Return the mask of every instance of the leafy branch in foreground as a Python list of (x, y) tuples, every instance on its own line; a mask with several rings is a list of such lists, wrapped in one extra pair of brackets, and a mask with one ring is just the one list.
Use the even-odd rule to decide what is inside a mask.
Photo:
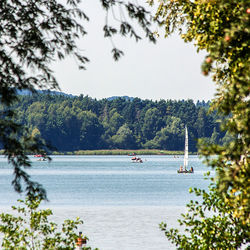
[[(30, 135), (27, 129), (14, 121), (15, 113), (10, 109), (6, 108), (5, 110), (0, 111), (0, 133), (1, 143), (4, 148), (4, 155), (6, 155), (9, 163), (13, 165), (14, 171), (14, 178), (12, 184), (16, 192), (20, 193), (24, 191), (21, 183), (25, 183), (25, 190), (27, 195), (37, 192), (45, 199), (47, 199), (46, 191), (39, 183), (32, 181), (30, 176), (22, 169), (22, 167), (27, 168), (31, 167), (31, 162), (27, 154), (34, 153), (39, 153), (45, 155), (48, 148), (48, 145), (38, 136)], [(50, 160), (50, 158), (46, 156), (47, 159)]]
[[(250, 142), (250, 90), (249, 86), (250, 78), (250, 52), (249, 48), (250, 44), (250, 0), (243, 0), (167, 0), (162, 2), (161, 0), (156, 14), (157, 18), (161, 18), (161, 22), (165, 29), (166, 37), (177, 30), (185, 42), (193, 42), (198, 51), (204, 50), (208, 53), (201, 67), (204, 75), (211, 74), (217, 88), (216, 94), (211, 106), (211, 111), (216, 111), (225, 118), (221, 125), (223, 130), (232, 136), (233, 140), (224, 146), (200, 144), (200, 153), (205, 156), (207, 165), (211, 166), (215, 168), (218, 176), (217, 185), (218, 190), (223, 194), (220, 197), (228, 208), (232, 209), (232, 215), (248, 225), (250, 222), (250, 162), (249, 154)], [(150, 0), (151, 5), (156, 1)]]
[(168, 228), (166, 223), (162, 222), (160, 225), (161, 230), (165, 232), (166, 237), (180, 249), (238, 249), (250, 242), (249, 227), (246, 223), (244, 223), (233, 215), (232, 209), (225, 203), (224, 203), (220, 193), (217, 189), (215, 184), (213, 182), (209, 187), (209, 192), (195, 188), (190, 190), (190, 194), (194, 192), (197, 197), (201, 196), (202, 202), (195, 201), (191, 200), (187, 205), (188, 211), (186, 214), (182, 214), (182, 219), (178, 220), (180, 226), (184, 228), (184, 232), (180, 232), (178, 229)]
[[(189, 203), (189, 211), (194, 212), (192, 216), (186, 215), (181, 223), (186, 225), (186, 230), (189, 235), (180, 235), (177, 230), (166, 230), (166, 236), (173, 241), (176, 245), (186, 249), (237, 249), (244, 243), (249, 242), (250, 208), (250, 170), (249, 165), (250, 131), (249, 127), (250, 121), (250, 90), (249, 86), (250, 78), (250, 49), (250, 0), (166, 0), (159, 3), (156, 15), (160, 20), (165, 29), (165, 35), (168, 36), (177, 30), (185, 42), (193, 42), (198, 51), (204, 50), (208, 53), (201, 67), (202, 73), (206, 75), (211, 74), (213, 79), (217, 86), (215, 98), (212, 103), (210, 110), (216, 112), (225, 118), (221, 124), (222, 129), (230, 135), (232, 140), (225, 145), (208, 144), (203, 141), (199, 142), (200, 152), (205, 158), (206, 164), (216, 170), (216, 178), (209, 193), (202, 192), (203, 204)], [(204, 212), (208, 209), (215, 209), (215, 214), (210, 216)], [(167, 226), (163, 224), (161, 229), (165, 230)], [(196, 194), (200, 196), (201, 192), (197, 190)], [(151, 5), (156, 1), (150, 0)]]
[[(120, 35), (125, 37), (129, 36), (135, 39), (136, 42), (142, 39), (138, 32), (132, 23), (133, 21), (137, 21), (138, 26), (142, 29), (145, 36), (151, 42), (156, 43), (156, 38), (153, 31), (149, 28), (153, 23), (159, 21), (156, 19), (154, 19), (150, 12), (146, 8), (141, 5), (139, 5), (137, 1), (129, 1), (131, 2), (124, 1), (104, 0), (100, 0), (101, 3), (106, 12), (105, 24), (103, 28), (104, 33), (104, 37), (109, 37), (113, 45), (112, 54), (113, 52), (113, 57), (116, 61), (123, 55), (123, 51), (122, 51), (115, 47), (112, 38), (115, 35), (119, 33)], [(118, 22), (118, 26), (113, 25)]]
[(21, 181), (22, 179), (26, 185), (26, 190), (28, 194), (38, 190), (45, 199), (47, 194), (40, 184), (32, 181), (24, 169), (32, 165), (26, 153), (46, 153), (46, 147), (42, 141), (32, 137), (21, 125), (14, 122), (15, 112), (10, 106), (17, 100), (17, 90), (29, 90), (34, 92), (36, 88), (45, 88), (51, 89), (59, 87), (49, 64), (57, 58), (62, 59), (67, 55), (72, 55), (78, 59), (80, 68), (89, 60), (80, 54), (76, 45), (76, 39), (86, 33), (82, 25), (77, 22), (77, 19), (87, 19), (87, 16), (77, 7), (78, 1), (68, 1), (68, 6), (66, 7), (53, 0), (44, 1), (40, 0), (36, 1), (10, 1), (4, 0), (0, 2), (0, 101), (1, 105), (0, 128), (0, 142), (4, 149), (4, 153), (14, 168), (14, 179), (12, 183), (16, 191), (22, 192)]
[[(34, 138), (30, 141), (30, 136), (25, 134), (20, 125), (12, 121), (14, 114), (14, 110), (10, 110), (11, 106), (17, 99), (17, 90), (27, 90), (34, 92), (38, 89), (60, 89), (50, 64), (56, 60), (61, 60), (68, 56), (73, 56), (76, 60), (80, 69), (85, 69), (85, 64), (90, 60), (80, 52), (82, 51), (77, 44), (77, 40), (85, 36), (87, 32), (84, 27), (84, 22), (89, 20), (88, 16), (81, 9), (80, 4), (81, 0), (67, 0), (64, 4), (56, 0), (21, 0), (17, 1), (1, 0), (0, 3), (0, 102), (4, 110), (8, 110), (8, 115), (1, 113), (0, 122), (0, 145), (4, 147), (6, 156), (10, 162), (14, 167), (14, 179), (13, 183), (16, 191), (21, 192), (21, 178), (27, 184), (28, 194), (38, 188), (45, 198), (46, 196), (45, 190), (37, 183), (32, 182), (26, 173), (23, 168), (32, 166), (26, 155), (27, 151), (31, 153), (38, 151), (42, 154), (44, 145), (36, 142)], [(123, 14), (116, 20), (121, 23), (120, 30), (120, 34), (125, 36), (129, 35), (139, 40), (139, 36), (136, 33), (132, 25), (126, 20), (135, 20), (144, 33), (151, 41), (155, 42), (153, 35), (149, 28), (151, 24), (150, 19), (150, 13), (142, 6), (124, 1), (101, 0), (105, 13), (112, 13), (114, 18), (116, 13), (126, 12), (126, 18)], [(111, 36), (116, 33), (115, 28), (111, 28), (107, 21), (104, 36)], [(122, 55), (122, 51), (115, 48), (112, 50), (113, 55), (116, 60)]]
[[(23, 205), (19, 207), (11, 206), (15, 215), (4, 213), (0, 213), (0, 234), (3, 234), (2, 244), (1, 245), (2, 249), (33, 249), (31, 250), (40, 249), (75, 249), (78, 236), (75, 231), (76, 231), (79, 225), (83, 224), (83, 221), (78, 217), (74, 220), (65, 220), (60, 229), (55, 222), (49, 221), (48, 217), (52, 215), (52, 210), (48, 209), (39, 210), (39, 206), (43, 199), (39, 195), (28, 195), (25, 200), (26, 201), (20, 200), (17, 201)], [(83, 247), (83, 249), (90, 250), (90, 247)], [(85, 236), (84, 239), (89, 240)]]

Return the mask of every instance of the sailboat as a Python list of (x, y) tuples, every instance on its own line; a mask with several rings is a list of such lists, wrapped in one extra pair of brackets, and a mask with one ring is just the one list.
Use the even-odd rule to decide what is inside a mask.
[(191, 170), (187, 170), (188, 164), (188, 130), (186, 125), (185, 127), (185, 143), (184, 158), (184, 164), (183, 168), (182, 165), (179, 170), (176, 171), (179, 173), (193, 173), (194, 171), (192, 166), (190, 169)]

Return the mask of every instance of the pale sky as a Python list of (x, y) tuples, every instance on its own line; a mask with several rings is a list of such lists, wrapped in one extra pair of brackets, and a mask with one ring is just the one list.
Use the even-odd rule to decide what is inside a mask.
[(69, 94), (78, 95), (82, 94), (99, 99), (114, 96), (123, 96), (138, 97), (142, 99), (150, 99), (155, 100), (166, 99), (173, 99), (178, 100), (182, 99), (205, 100), (211, 100), (215, 92), (215, 86), (210, 77), (204, 77), (201, 73), (201, 64), (204, 58), (205, 53), (201, 53), (197, 54), (196, 49), (193, 45), (187, 44), (176, 35), (166, 39), (161, 37), (156, 44), (150, 43), (146, 40), (136, 43), (132, 38), (124, 39), (118, 36), (114, 40), (116, 46), (124, 51), (125, 55), (117, 62), (113, 60), (111, 52), (112, 46), (110, 40), (104, 38), (102, 28), (104, 21), (103, 11), (99, 5), (99, 1), (87, 0), (84, 7), (88, 16), (90, 17), (90, 22), (85, 24), (88, 34), (79, 42), (79, 46), (90, 60), (86, 65), (87, 70), (79, 70), (76, 61), (72, 58), (68, 58), (54, 65), (55, 73), (62, 91)]

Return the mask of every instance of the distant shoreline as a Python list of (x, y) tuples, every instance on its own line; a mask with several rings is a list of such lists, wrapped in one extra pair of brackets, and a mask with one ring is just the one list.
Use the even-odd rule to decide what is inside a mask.
[[(184, 153), (184, 151), (174, 151), (150, 149), (151, 150), (146, 149), (130, 150), (113, 149), (111, 150), (81, 150), (70, 152), (52, 152), (52, 155), (126, 155), (130, 156), (139, 155), (183, 155)], [(190, 154), (197, 154), (197, 152), (193, 153), (194, 152), (190, 152)]]
[[(63, 152), (53, 151), (55, 152), (49, 152), (48, 155), (126, 155), (130, 156), (139, 155), (183, 155), (184, 153), (184, 151), (171, 151), (167, 150), (147, 149), (127, 150), (119, 149), (106, 149), (102, 150), (83, 150)], [(193, 155), (197, 155), (197, 152), (191, 152), (188, 154)], [(4, 155), (4, 150), (0, 150), (0, 155)]]

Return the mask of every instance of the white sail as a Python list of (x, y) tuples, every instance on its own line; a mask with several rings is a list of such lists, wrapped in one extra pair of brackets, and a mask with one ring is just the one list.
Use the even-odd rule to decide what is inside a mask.
[(184, 159), (184, 168), (186, 171), (188, 164), (188, 134), (187, 125), (185, 128), (185, 144)]

